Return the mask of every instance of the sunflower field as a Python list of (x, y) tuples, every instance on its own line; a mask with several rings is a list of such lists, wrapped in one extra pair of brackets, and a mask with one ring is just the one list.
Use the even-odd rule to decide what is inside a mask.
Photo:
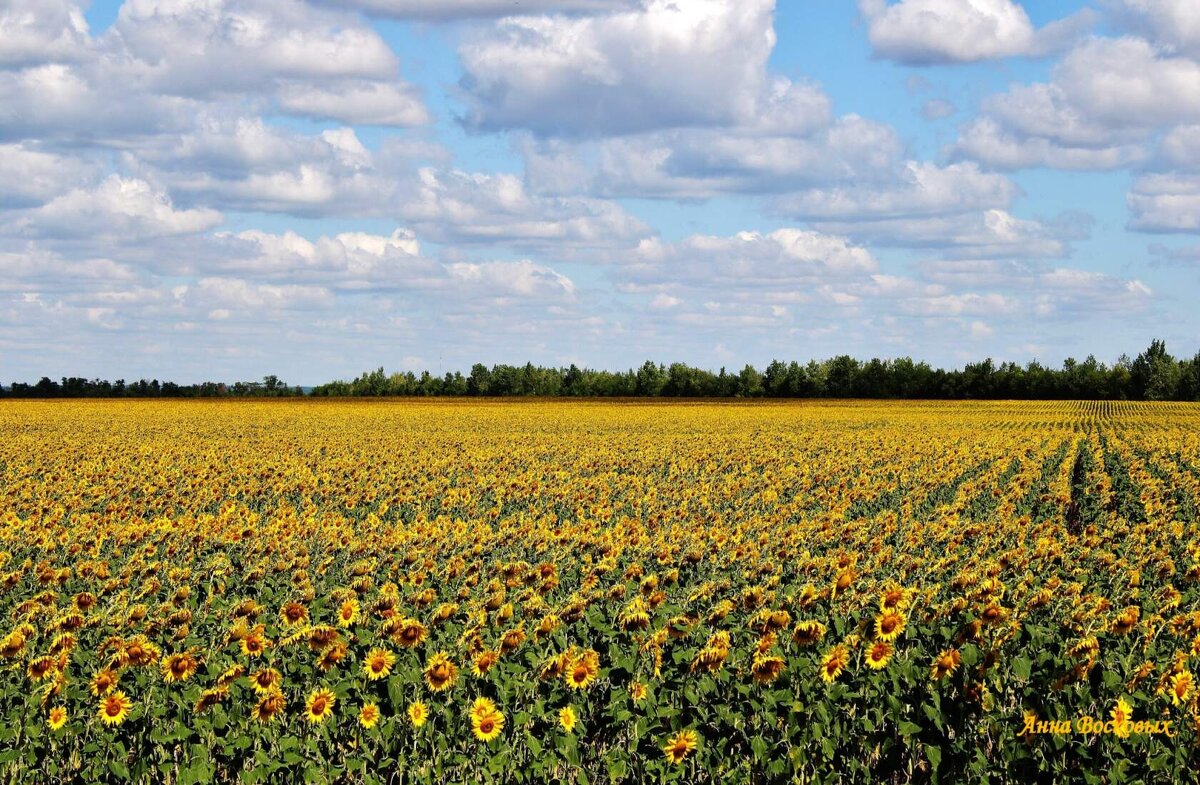
[(0, 402), (0, 783), (884, 782), (1194, 782), (1200, 749), (1200, 406), (1186, 403), (641, 403), (409, 401)]

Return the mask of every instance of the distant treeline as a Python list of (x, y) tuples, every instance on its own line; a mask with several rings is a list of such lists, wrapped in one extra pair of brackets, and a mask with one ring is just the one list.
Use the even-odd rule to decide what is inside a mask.
[(64, 377), (57, 382), (45, 376), (35, 384), (13, 382), (8, 389), (0, 388), (0, 397), (19, 398), (149, 398), (242, 397), (278, 397), (303, 395), (304, 391), (299, 387), (290, 387), (274, 376), (267, 376), (260, 382), (239, 382), (231, 384), (217, 382), (183, 385), (155, 379), (127, 382), (123, 379), (112, 381), (74, 377)]
[[(1090, 356), (1081, 362), (1070, 358), (1058, 369), (1035, 362), (995, 364), (990, 358), (949, 372), (908, 358), (862, 361), (843, 355), (822, 361), (770, 363), (762, 372), (749, 364), (734, 374), (723, 368), (717, 373), (677, 363), (668, 366), (647, 361), (640, 368), (621, 371), (549, 367), (475, 364), (468, 374), (386, 373), (382, 367), (350, 381), (335, 381), (313, 388), (309, 394), (318, 397), (447, 396), (840, 398), (1200, 400), (1200, 353), (1184, 361), (1168, 355), (1164, 342), (1156, 340), (1133, 360), (1125, 356), (1109, 366)], [(181, 385), (141, 381), (131, 384), (72, 378), (57, 383), (45, 377), (35, 385), (15, 384), (2, 394), (13, 397), (231, 397), (304, 395), (304, 391), (270, 376), (259, 383)]]

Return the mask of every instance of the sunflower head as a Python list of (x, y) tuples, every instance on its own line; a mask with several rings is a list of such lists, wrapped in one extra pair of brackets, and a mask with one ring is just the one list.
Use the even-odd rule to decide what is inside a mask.
[(53, 731), (58, 731), (64, 726), (68, 719), (68, 714), (66, 708), (57, 706), (50, 709), (47, 718), (47, 726)]
[(121, 691), (115, 690), (105, 695), (101, 700), (98, 715), (104, 724), (112, 726), (120, 725), (126, 720), (132, 707), (132, 701)]
[(877, 641), (865, 651), (865, 660), (868, 667), (874, 670), (880, 670), (886, 667), (894, 652), (894, 648), (891, 643), (884, 641)]
[(679, 732), (668, 740), (663, 748), (666, 758), (671, 764), (678, 765), (682, 763), (685, 758), (698, 747), (698, 735), (696, 731), (688, 729)]
[(371, 729), (378, 723), (381, 717), (381, 713), (378, 707), (375, 703), (366, 703), (360, 710), (358, 717), (359, 724), (366, 729)]
[(486, 743), (498, 737), (502, 731), (505, 723), (505, 716), (500, 712), (495, 710), (482, 714), (476, 713), (473, 707), (470, 718), (472, 731), (476, 738)]
[(284, 711), (286, 704), (285, 698), (277, 688), (271, 688), (262, 693), (251, 713), (254, 719), (261, 724), (267, 724)]
[(313, 691), (309, 696), (306, 703), (306, 712), (305, 716), (308, 722), (315, 724), (322, 723), (332, 715), (333, 708), (337, 698), (331, 690), (321, 688)]
[(369, 680), (377, 680), (387, 677), (396, 661), (396, 655), (385, 649), (377, 648), (368, 653), (363, 664), (364, 673)]
[(839, 644), (830, 649), (823, 658), (820, 669), (821, 678), (827, 683), (831, 683), (838, 678), (845, 668), (849, 661), (849, 649), (844, 645)]
[(427, 684), (432, 691), (439, 692), (451, 688), (457, 677), (457, 667), (449, 658), (445, 652), (437, 652), (427, 663), (423, 674)]
[(566, 706), (560, 710), (558, 714), (559, 724), (566, 733), (572, 733), (577, 723), (577, 717), (574, 710), (571, 706)]
[(428, 719), (429, 714), (427, 705), (423, 702), (417, 701), (409, 705), (407, 712), (410, 722), (414, 728), (419, 728), (423, 726)]

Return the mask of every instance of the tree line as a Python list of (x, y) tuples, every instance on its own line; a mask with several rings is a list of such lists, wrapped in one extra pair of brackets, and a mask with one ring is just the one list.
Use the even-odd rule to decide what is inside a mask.
[[(474, 364), (468, 374), (390, 373), (379, 368), (348, 381), (334, 381), (316, 387), (306, 394), (318, 397), (446, 396), (770, 398), (1023, 399), (1177, 400), (1200, 401), (1200, 352), (1189, 359), (1176, 359), (1167, 352), (1164, 342), (1158, 339), (1134, 359), (1123, 356), (1110, 366), (1091, 356), (1082, 361), (1067, 359), (1059, 369), (1032, 362), (1023, 365), (987, 359), (949, 371), (907, 358), (859, 360), (846, 355), (806, 363), (774, 361), (761, 371), (748, 364), (738, 372), (705, 370), (680, 363), (665, 365), (648, 361), (636, 369), (612, 371), (576, 367), (554, 367)], [(131, 383), (65, 378), (60, 383), (44, 378), (36, 384), (15, 384), (0, 393), (11, 397), (209, 397), (294, 396), (306, 393), (271, 376), (258, 383), (180, 385), (156, 381)]]

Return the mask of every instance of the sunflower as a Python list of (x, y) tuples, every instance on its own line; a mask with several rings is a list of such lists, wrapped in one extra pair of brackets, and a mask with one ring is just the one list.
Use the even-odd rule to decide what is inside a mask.
[(1190, 671), (1183, 670), (1172, 677), (1170, 687), (1170, 694), (1173, 704), (1178, 705), (1185, 703), (1191, 693), (1193, 687), (1194, 679)]
[(480, 717), (497, 711), (497, 707), (493, 701), (486, 697), (478, 697), (472, 704), (469, 714), (473, 717)]
[(631, 685), (629, 690), (631, 699), (635, 702), (640, 702), (646, 698), (648, 690), (647, 686), (640, 682), (633, 682)]
[(54, 675), (59, 670), (59, 662), (57, 658), (49, 656), (43, 656), (33, 660), (28, 664), (27, 674), (30, 680), (35, 681), (41, 681)]
[(560, 710), (558, 714), (559, 724), (566, 733), (572, 733), (577, 723), (577, 717), (574, 709), (570, 706), (566, 706)]
[(286, 628), (292, 628), (302, 626), (307, 623), (309, 616), (307, 607), (302, 603), (295, 601), (289, 601), (284, 604), (280, 610), (279, 616), (282, 626)]
[(439, 651), (430, 658), (423, 673), (425, 681), (432, 691), (439, 692), (450, 688), (456, 680), (458, 670), (456, 665), (450, 660), (445, 652)]
[(396, 655), (386, 649), (376, 648), (371, 651), (364, 660), (363, 669), (366, 676), (369, 680), (377, 680), (387, 677), (396, 661)]
[(261, 695), (264, 695), (279, 689), (282, 683), (282, 677), (280, 673), (273, 668), (263, 668), (250, 675), (249, 679), (252, 687)]
[(348, 645), (343, 641), (339, 641), (324, 651), (316, 664), (323, 671), (328, 672), (349, 655), (349, 650)]
[(880, 670), (886, 667), (894, 652), (894, 648), (891, 643), (884, 641), (877, 641), (870, 648), (866, 650), (865, 659), (868, 667), (874, 670)]
[(217, 680), (217, 689), (225, 689), (244, 676), (247, 668), (239, 663), (227, 668)]
[(839, 644), (828, 651), (823, 658), (820, 671), (821, 678), (827, 683), (832, 683), (842, 673), (849, 661), (849, 652), (846, 646)]
[(821, 641), (826, 633), (826, 627), (820, 622), (814, 620), (798, 621), (793, 630), (793, 640), (799, 646), (803, 647), (813, 645)]
[(228, 688), (224, 687), (219, 687), (203, 691), (194, 706), (194, 712), (201, 715), (210, 709), (228, 699), (230, 695)]
[(488, 649), (482, 652), (474, 658), (472, 669), (473, 674), (478, 677), (486, 675), (489, 671), (499, 660), (500, 655), (497, 651)]
[(366, 729), (371, 729), (378, 723), (381, 717), (381, 713), (378, 707), (375, 703), (369, 703), (362, 706), (358, 715), (359, 724)]
[(752, 671), (754, 682), (761, 684), (767, 684), (775, 681), (785, 668), (785, 662), (782, 657), (759, 654), (754, 657), (752, 664)]
[(189, 653), (178, 653), (170, 655), (163, 660), (162, 669), (164, 680), (170, 683), (185, 681), (195, 674), (199, 664), (195, 656)]
[(359, 618), (360, 608), (359, 602), (356, 599), (350, 598), (342, 602), (337, 613), (337, 620), (338, 626), (347, 628), (355, 624)]
[(597, 678), (599, 671), (599, 656), (595, 650), (589, 649), (575, 659), (563, 674), (568, 686), (573, 689), (585, 689)]
[(311, 692), (306, 702), (306, 718), (310, 723), (317, 724), (324, 722), (332, 713), (333, 707), (336, 702), (336, 697), (332, 691), (324, 688), (319, 688)]
[(417, 701), (410, 704), (407, 711), (410, 722), (414, 728), (421, 728), (426, 722), (429, 715), (427, 705), (423, 702)]
[(251, 713), (254, 719), (262, 724), (267, 724), (284, 710), (286, 703), (284, 696), (277, 688), (271, 688), (262, 693)]
[(403, 648), (413, 648), (421, 644), (427, 636), (427, 628), (420, 621), (409, 618), (402, 621), (392, 636), (396, 643)]
[(876, 617), (874, 625), (876, 636), (881, 640), (889, 642), (893, 641), (904, 631), (906, 624), (906, 619), (903, 614), (893, 611), (887, 611)]
[(1129, 736), (1131, 731), (1130, 725), (1132, 717), (1132, 707), (1124, 698), (1120, 698), (1111, 713), (1111, 718), (1114, 727), (1114, 731), (1118, 736), (1125, 737)]
[(258, 657), (262, 655), (270, 645), (270, 641), (266, 640), (264, 628), (260, 625), (241, 639), (240, 644), (240, 648), (243, 655), (249, 657)]
[(698, 740), (698, 735), (696, 731), (689, 729), (680, 732), (668, 740), (663, 749), (667, 759), (671, 763), (676, 765), (681, 764), (684, 759), (697, 748)]
[(120, 690), (109, 692), (101, 701), (98, 714), (104, 724), (114, 726), (119, 725), (124, 722), (128, 715), (132, 706), (131, 700)]
[(505, 722), (505, 716), (500, 711), (492, 711), (481, 715), (477, 714), (473, 707), (470, 718), (473, 733), (478, 740), (485, 742), (489, 742), (499, 736), (503, 729)]
[(955, 649), (945, 649), (935, 659), (930, 668), (930, 678), (933, 680), (940, 680), (951, 674), (958, 668), (962, 661), (961, 654)]
[(59, 706), (55, 706), (49, 711), (47, 719), (47, 725), (52, 731), (56, 731), (62, 728), (68, 720), (68, 714), (65, 708)]
[(904, 610), (909, 604), (911, 594), (910, 591), (903, 588), (896, 584), (890, 584), (884, 590), (881, 596), (880, 603), (880, 611), (897, 611)]

